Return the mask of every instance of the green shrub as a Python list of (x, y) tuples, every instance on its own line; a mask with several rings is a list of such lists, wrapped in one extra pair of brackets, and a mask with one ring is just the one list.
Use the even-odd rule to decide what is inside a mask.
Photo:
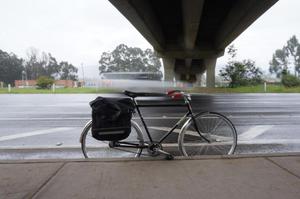
[(42, 89), (50, 89), (52, 84), (54, 83), (54, 80), (51, 78), (44, 76), (40, 76), (37, 80), (37, 88)]
[(284, 74), (282, 77), (282, 81), (281, 79), (283, 85), (286, 87), (295, 87), (300, 85), (300, 82), (298, 78), (292, 75), (288, 74)]
[(229, 87), (233, 88), (243, 86), (257, 85), (262, 83), (262, 72), (259, 68), (255, 66), (255, 62), (251, 60), (245, 60), (241, 61), (230, 61), (224, 68), (220, 70), (220, 76), (225, 80), (230, 81), (229, 86)]

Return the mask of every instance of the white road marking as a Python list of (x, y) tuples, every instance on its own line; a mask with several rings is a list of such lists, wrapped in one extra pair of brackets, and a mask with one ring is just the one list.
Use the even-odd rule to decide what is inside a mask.
[(65, 117), (61, 118), (57, 117), (56, 118), (52, 118), (46, 117), (48, 118), (0, 118), (0, 121), (29, 121), (27, 120), (32, 121), (30, 120), (35, 121), (54, 120), (62, 120), (60, 121), (67, 120), (88, 120), (92, 118), (90, 117)]
[[(300, 144), (300, 139), (256, 139), (254, 140), (238, 140), (238, 145), (255, 145), (272, 144)], [(188, 143), (188, 146), (207, 145), (212, 145), (205, 142), (201, 143)], [(214, 142), (213, 145), (219, 145), (220, 143)], [(227, 143), (226, 142), (222, 142), (221, 144), (225, 144)], [(227, 142), (228, 143), (232, 143), (231, 142)]]
[(251, 128), (245, 132), (239, 135), (238, 136), (238, 140), (251, 140), (255, 138), (269, 130), (274, 126), (272, 125), (257, 125), (259, 126), (255, 126)]
[(257, 139), (253, 140), (238, 140), (238, 144), (241, 145), (246, 145), (263, 144), (300, 144), (300, 139)]
[[(168, 132), (173, 128), (163, 127), (158, 127), (152, 126), (147, 128), (150, 129), (162, 131)], [(229, 137), (225, 137), (216, 135), (212, 136), (211, 134), (211, 138), (212, 137), (217, 141), (221, 139), (221, 140), (225, 141), (226, 139), (228, 140), (232, 139)], [(188, 135), (198, 136), (199, 135), (198, 132), (189, 130), (185, 133)], [(177, 133), (179, 134), (181, 130), (182, 129), (176, 129), (172, 132)], [(206, 136), (206, 133), (202, 133), (203, 136)]]
[[(258, 125), (260, 126), (255, 126), (251, 128), (245, 132), (239, 135), (238, 136), (238, 140), (241, 141), (251, 140), (255, 138), (269, 130), (274, 126), (272, 125)], [(161, 131), (169, 132), (172, 129), (167, 127), (161, 127), (151, 126), (147, 128)], [(193, 131), (188, 131), (187, 134), (193, 135), (197, 134)], [(180, 129), (176, 129), (172, 132), (179, 133), (180, 131)]]
[(54, 128), (42, 130), (33, 131), (24, 133), (16, 134), (5, 136), (0, 137), (0, 141), (4, 141), (16, 139), (28, 137), (39, 135), (49, 134), (54, 133), (75, 129), (76, 128), (64, 127), (60, 127), (58, 128)]
[(20, 146), (0, 146), (0, 150), (24, 150), (22, 149), (31, 150), (35, 150), (52, 149), (80, 149), (81, 151), (81, 145), (79, 144), (75, 144), (73, 145), (63, 145), (59, 146), (51, 145), (36, 145)]

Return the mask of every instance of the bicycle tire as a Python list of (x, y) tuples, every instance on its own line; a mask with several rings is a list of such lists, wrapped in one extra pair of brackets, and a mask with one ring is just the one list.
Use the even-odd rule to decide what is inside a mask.
[[(92, 137), (91, 129), (92, 125), (92, 120), (90, 120), (85, 126), (81, 134), (80, 140), (81, 146), (82, 151), (85, 158), (109, 158), (132, 157), (138, 157), (141, 155), (142, 149), (140, 148), (114, 147), (110, 147), (110, 141), (101, 141), (96, 139)], [(141, 130), (139, 126), (136, 122), (132, 120), (131, 123), (131, 132), (128, 138), (122, 141), (130, 142), (138, 144), (143, 147), (144, 142), (143, 135)]]
[[(213, 112), (205, 112), (198, 114), (194, 117), (198, 128), (200, 132), (203, 137), (200, 136), (196, 129), (194, 120), (191, 118), (184, 124), (180, 132), (178, 139), (179, 150), (183, 156), (206, 155), (230, 155), (234, 153), (237, 143), (237, 133), (235, 128), (232, 122), (228, 118), (223, 115), (219, 113)], [(208, 142), (204, 139), (205, 138), (210, 141)]]

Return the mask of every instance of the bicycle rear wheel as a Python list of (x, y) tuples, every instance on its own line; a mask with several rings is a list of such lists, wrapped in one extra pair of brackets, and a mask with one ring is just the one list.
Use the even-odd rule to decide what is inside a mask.
[[(195, 121), (191, 118), (185, 123), (180, 132), (178, 139), (179, 149), (182, 155), (186, 156), (203, 155), (229, 155), (234, 153), (237, 143), (237, 135), (236, 130), (234, 126), (230, 120), (224, 116), (218, 113), (212, 112), (206, 112), (195, 115)], [(200, 134), (204, 137), (201, 137), (196, 129), (196, 124)]]
[[(92, 137), (91, 126), (92, 128), (92, 121), (89, 121), (85, 126), (83, 130), (80, 138), (81, 146), (82, 151), (85, 158), (107, 158), (130, 157), (138, 157), (141, 155), (142, 149), (140, 148), (116, 147), (114, 147), (110, 146), (110, 141), (101, 141), (96, 139)], [(131, 122), (132, 126), (131, 128), (131, 132), (128, 138), (122, 141), (136, 144), (140, 146), (144, 146), (144, 141), (142, 132), (139, 126), (136, 122), (132, 121)]]

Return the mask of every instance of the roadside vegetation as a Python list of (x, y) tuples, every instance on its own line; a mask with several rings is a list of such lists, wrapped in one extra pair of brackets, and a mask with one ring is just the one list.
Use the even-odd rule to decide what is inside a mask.
[(252, 86), (244, 86), (232, 88), (230, 87), (224, 87), (210, 88), (200, 87), (196, 88), (188, 89), (189, 92), (194, 93), (300, 93), (300, 87), (286, 87), (282, 85), (267, 85), (266, 90), (265, 92), (264, 87), (264, 85), (262, 84), (258, 85)]
[(93, 88), (56, 88), (54, 92), (52, 89), (45, 89), (27, 88), (11, 88), (11, 89), (10, 93), (7, 88), (0, 88), (0, 94), (9, 94), (7, 93), (14, 94), (65, 94), (88, 93), (113, 93), (120, 92), (120, 90), (111, 88), (97, 88), (99, 89)]
[[(237, 60), (236, 58), (237, 50), (233, 45), (228, 47), (229, 60), (218, 73), (220, 82), (226, 82), (225, 84), (221, 83), (224, 87), (210, 88), (187, 88), (189, 92), (212, 93), (300, 93), (300, 44), (296, 36), (292, 36), (282, 48), (275, 50), (269, 63), (269, 74), (264, 74), (260, 67), (256, 66), (255, 61), (249, 59)], [(69, 80), (78, 81), (77, 68), (65, 61), (58, 62), (50, 53), (43, 52), (40, 54), (37, 49), (31, 48), (27, 54), (27, 59), (19, 58), (14, 54), (5, 52), (0, 50), (0, 93), (97, 93), (111, 93), (120, 91), (123, 89), (109, 88), (84, 88), (80, 87), (76, 88), (53, 88), (56, 80)], [(99, 61), (99, 74), (110, 72), (132, 72), (136, 71), (145, 72), (159, 72), (161, 68), (161, 62), (152, 49), (143, 50), (136, 47), (129, 47), (124, 44), (120, 44), (112, 51), (103, 52)], [(36, 88), (17, 88), (13, 87), (15, 79), (22, 79), (23, 82), (32, 79), (37, 81)], [(265, 76), (274, 77), (271, 81), (267, 80)], [(79, 86), (83, 82), (77, 82)], [(273, 80), (276, 75), (277, 81)], [(9, 85), (13, 86), (10, 89)]]
[(37, 84), (36, 84), (38, 89), (50, 89), (54, 82), (54, 79), (50, 78), (46, 76), (41, 76), (40, 77), (39, 76), (37, 80)]
[(263, 74), (260, 68), (256, 67), (255, 62), (251, 60), (244, 60), (240, 61), (235, 59), (237, 53), (237, 49), (232, 44), (228, 49), (228, 53), (230, 57), (228, 62), (219, 72), (219, 76), (224, 80), (229, 82), (228, 88), (234, 88), (248, 86), (253, 86), (261, 84), (263, 82), (262, 75)]
[[(262, 79), (263, 73), (260, 68), (256, 66), (254, 60), (244, 60), (240, 61), (235, 59), (237, 53), (237, 49), (232, 45), (228, 47), (228, 53), (230, 57), (227, 64), (219, 71), (219, 76), (225, 81), (229, 82), (228, 86), (225, 90), (229, 92), (280, 92), (284, 93), (287, 92), (300, 92), (300, 44), (298, 40), (294, 34), (287, 42), (282, 48), (275, 51), (269, 64), (269, 70), (270, 74), (275, 75), (280, 81), (275, 85), (267, 86), (270, 88), (267, 89), (263, 86), (259, 86), (267, 80)], [(224, 90), (223, 88), (219, 88), (215, 91)]]
[[(300, 93), (300, 87), (286, 87), (282, 85), (273, 85), (271, 84), (266, 86), (266, 92), (263, 84), (252, 86), (243, 86), (231, 88), (232, 87), (223, 87), (209, 88), (203, 87), (189, 88), (183, 89), (188, 92), (195, 93)], [(124, 89), (108, 88), (56, 88), (54, 92), (52, 89), (46, 89), (24, 88), (12, 88), (10, 93), (7, 88), (0, 88), (0, 94), (57, 94), (71, 94), (104, 93), (117, 93), (122, 91)]]
[(44, 52), (40, 53), (36, 48), (30, 48), (27, 52), (27, 58), (20, 58), (16, 55), (14, 53), (10, 53), (0, 50), (0, 82), (5, 86), (12, 85), (10, 86), (15, 86), (15, 80), (36, 80), (41, 77), (45, 78), (46, 77), (51, 79), (62, 80), (71, 80), (75, 81), (78, 80), (78, 74), (77, 76), (78, 69), (70, 63), (66, 61), (59, 61), (49, 53)]

